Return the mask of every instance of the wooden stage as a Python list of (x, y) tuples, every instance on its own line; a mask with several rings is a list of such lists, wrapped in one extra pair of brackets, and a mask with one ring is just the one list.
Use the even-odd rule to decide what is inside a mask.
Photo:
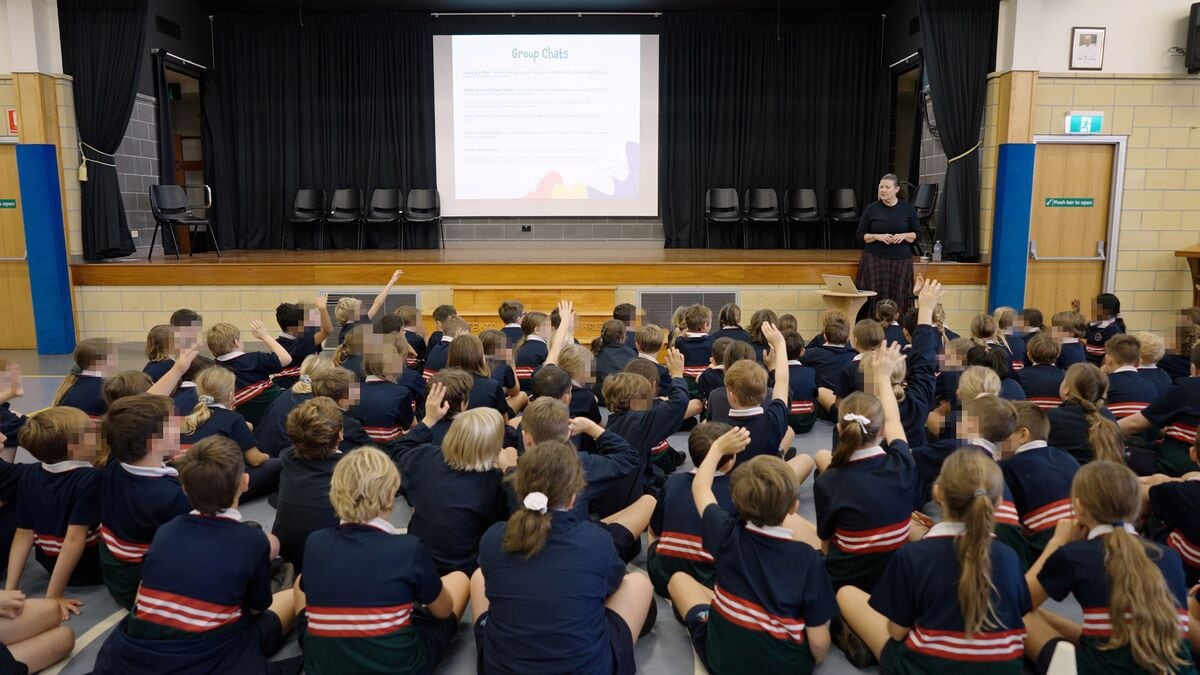
[[(377, 285), (386, 281), (392, 269), (403, 268), (405, 285), (640, 285), (821, 285), (823, 274), (856, 275), (859, 250), (745, 250), (669, 249), (639, 244), (614, 245), (598, 241), (569, 246), (561, 244), (499, 242), (490, 246), (454, 246), (441, 250), (335, 250), (317, 251), (241, 250), (225, 252), (221, 259), (209, 252), (179, 259), (157, 253), (151, 262), (142, 257), (90, 264), (75, 256), (69, 265), (75, 286), (302, 285)], [(987, 285), (989, 263), (921, 263), (914, 259), (917, 270), (948, 285)]]

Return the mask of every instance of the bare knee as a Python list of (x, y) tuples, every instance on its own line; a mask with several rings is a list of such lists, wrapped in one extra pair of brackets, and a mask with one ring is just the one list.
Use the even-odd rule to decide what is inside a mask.
[(34, 632), (41, 633), (56, 627), (62, 623), (60, 609), (56, 600), (44, 599), (26, 599), (20, 616), (35, 626)]

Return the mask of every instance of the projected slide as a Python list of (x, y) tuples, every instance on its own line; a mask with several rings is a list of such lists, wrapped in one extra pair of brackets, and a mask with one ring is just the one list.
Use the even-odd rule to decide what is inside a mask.
[(657, 36), (630, 35), (457, 35), (435, 37), (435, 72), (438, 187), (442, 195), (443, 214), (453, 216), (657, 216)]

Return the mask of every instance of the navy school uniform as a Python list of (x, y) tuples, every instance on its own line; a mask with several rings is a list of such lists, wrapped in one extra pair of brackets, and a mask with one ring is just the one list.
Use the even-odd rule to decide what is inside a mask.
[(513, 412), (508, 404), (506, 395), (500, 384), (490, 377), (472, 373), (473, 383), (469, 396), (468, 409), (481, 408), (493, 408), (503, 416), (511, 417)]
[(712, 337), (714, 341), (723, 337), (727, 337), (736, 340), (744, 342), (749, 344), (753, 342), (750, 335), (745, 329), (740, 326), (722, 326), (721, 329), (713, 332)]
[(935, 403), (937, 358), (936, 347), (938, 336), (931, 325), (917, 325), (910, 351), (906, 357), (906, 371), (904, 399), (898, 402), (901, 421), (910, 446), (922, 444), (926, 435), (925, 426), (927, 418)]
[(453, 339), (443, 336), (441, 340), (437, 343), (432, 344), (429, 349), (425, 360), (423, 372), (424, 379), (427, 380), (441, 370), (447, 367), (449, 347)]
[(105, 585), (118, 604), (128, 610), (132, 605), (141, 579), (143, 558), (160, 526), (191, 510), (191, 506), (181, 487), (176, 470), (168, 467), (142, 467), (112, 461), (103, 472), (99, 496), (100, 532), (103, 543), (98, 552)]
[(181, 416), (185, 416), (191, 414), (198, 402), (198, 396), (195, 383), (185, 381), (180, 383), (178, 388), (172, 396), (174, 407), (177, 413)]
[[(1111, 620), (1109, 616), (1109, 583), (1104, 561), (1104, 538), (1112, 533), (1113, 525), (1100, 525), (1090, 530), (1087, 540), (1067, 544), (1049, 556), (1037, 578), (1050, 598), (1060, 601), (1073, 594), (1083, 610), (1082, 634), (1076, 652), (1076, 663), (1079, 673), (1143, 673), (1134, 662), (1128, 645), (1113, 649), (1102, 647), (1111, 638)], [(1157, 548), (1161, 555), (1151, 555), (1150, 559), (1160, 568), (1172, 598), (1176, 601), (1180, 625), (1180, 655), (1190, 662), (1190, 651), (1186, 637), (1188, 631), (1187, 588), (1179, 555), (1173, 550), (1142, 541), (1145, 546)], [(1174, 672), (1196, 673), (1190, 665)], [(1136, 532), (1131, 525), (1124, 526), (1137, 539)]]
[(1014, 334), (1007, 334), (1004, 336), (1007, 344), (1007, 352), (1011, 356), (1010, 365), (1011, 371), (1015, 374), (1024, 369), (1026, 365), (1027, 356), (1027, 352), (1025, 340), (1021, 336)]
[[(225, 409), (221, 404), (209, 404), (211, 417), (190, 434), (180, 434), (180, 449), (185, 451), (204, 438), (219, 435), (229, 438), (236, 442), (243, 453), (256, 447), (256, 440), (245, 420), (238, 412)], [(275, 492), (278, 486), (280, 470), (278, 458), (272, 458), (258, 466), (246, 465), (245, 469), (249, 479), (249, 488), (242, 496), (242, 500), (246, 501)]]
[(343, 438), (337, 449), (343, 452), (348, 452), (362, 446), (385, 447), (385, 444), (374, 441), (359, 419), (348, 411), (343, 410)]
[(625, 336), (624, 345), (632, 350), (636, 353), (638, 349), (636, 342), (636, 330), (627, 328)]
[(363, 430), (372, 442), (380, 445), (394, 442), (399, 439), (412, 424), (414, 406), (411, 392), (404, 385), (374, 376), (368, 376), (365, 383), (360, 387), (360, 399), (351, 409), (351, 415), (360, 423)]
[(1033, 441), (1017, 448), (1013, 456), (1000, 462), (1005, 484), (1012, 494), (1013, 502), (1031, 550), (1036, 556), (1041, 554), (1053, 533), (1058, 521), (1072, 517), (1071, 496), (1071, 484), (1080, 464), (1069, 454), (1042, 441)]
[(1200, 424), (1200, 377), (1187, 377), (1176, 381), (1168, 391), (1142, 410), (1142, 415), (1162, 432), (1164, 437), (1159, 448), (1158, 470), (1169, 475), (1178, 476), (1200, 468), (1189, 459), (1188, 450), (1196, 441), (1197, 428)]
[(508, 506), (502, 473), (493, 467), (483, 471), (461, 471), (447, 465), (439, 445), (433, 444), (431, 431), (422, 423), (413, 428), (397, 445), (394, 456), (402, 474), (408, 503), (413, 507), (413, 514), (408, 526), (408, 533), (417, 536), (428, 550), (439, 574), (461, 571), (469, 575), (476, 569), (481, 536), (494, 524), (508, 518)]
[[(608, 510), (609, 505), (605, 497), (618, 494), (630, 484), (637, 483), (639, 462), (642, 458), (636, 448), (624, 438), (611, 430), (606, 430), (596, 441), (597, 449), (596, 453), (576, 452), (582, 465), (587, 484), (582, 493), (577, 497), (573, 511), (582, 516), (594, 514), (602, 518), (617, 512)], [(642, 495), (640, 490), (630, 498), (630, 504)]]
[(908, 345), (908, 341), (904, 334), (904, 331), (898, 322), (892, 322), (884, 328), (885, 344), (889, 345), (893, 343), (899, 344), (902, 348)]
[[(1070, 402), (1064, 402), (1061, 406), (1047, 411), (1051, 426), (1048, 443), (1069, 453), (1082, 465), (1094, 460), (1094, 453), (1088, 440), (1089, 425), (1082, 407)], [(1111, 412), (1103, 406), (1100, 410), (1101, 416), (1115, 421)]]
[[(671, 388), (672, 379), (668, 370), (665, 366), (658, 362), (654, 355), (639, 353), (637, 357), (645, 359), (655, 364), (659, 374), (658, 387), (658, 391), (657, 395), (660, 397), (669, 397)], [(690, 395), (690, 387), (689, 389), (689, 397)], [(685, 385), (687, 384), (685, 379)]]
[(410, 352), (406, 357), (406, 366), (410, 369), (420, 370), (425, 360), (427, 352), (427, 347), (425, 341), (415, 329), (411, 328), (403, 328), (403, 335), (410, 348)]
[[(28, 471), (40, 469), (40, 465), (32, 463), (11, 463), (0, 460), (0, 554), (7, 556), (11, 550), (11, 544), (17, 527), (18, 511), (16, 502), (17, 494), (23, 474)], [(4, 427), (7, 436), (8, 425), (18, 418), (10, 413), (6, 403), (0, 406), (0, 427)], [(4, 443), (5, 447), (16, 447), (16, 436), (8, 436)], [(0, 666), (2, 666), (2, 652), (0, 652)], [(21, 415), (20, 420), (25, 420)]]
[(262, 352), (233, 352), (215, 358), (218, 364), (232, 371), (236, 377), (234, 399), (235, 407), (245, 405), (266, 392), (272, 385), (270, 376), (282, 369), (279, 359), (274, 353)]
[(270, 673), (264, 653), (277, 650), (282, 641), (279, 619), (267, 610), (272, 600), (269, 564), (269, 544), (265, 533), (242, 524), (239, 511), (227, 509), (214, 516), (203, 516), (195, 512), (177, 518), (161, 527), (144, 559), (142, 584), (132, 612), (108, 638), (97, 657), (95, 673), (118, 675), (171, 672), (208, 673)]
[(1164, 372), (1170, 379), (1173, 382), (1181, 378), (1185, 378), (1190, 376), (1191, 372), (1190, 356), (1187, 354), (1167, 354), (1157, 363), (1157, 367)]
[(968, 636), (957, 594), (961, 568), (956, 551), (956, 538), (966, 530), (962, 523), (945, 522), (934, 526), (922, 540), (908, 545), (896, 552), (870, 598), (870, 606), (892, 622), (911, 629), (903, 641), (888, 640), (880, 659), (881, 669), (887, 672), (926, 672), (968, 674), (991, 672), (1022, 673), (1025, 632), (1022, 616), (1031, 610), (1031, 600), (1019, 561), (1011, 549), (994, 539), (990, 544), (990, 577), (993, 588), (991, 600), (996, 625), (990, 625)]
[(697, 655), (710, 672), (810, 673), (816, 664), (807, 641), (806, 628), (825, 626), (837, 612), (835, 597), (819, 553), (810, 546), (793, 540), (791, 530), (779, 526), (763, 527), (750, 523), (740, 524), (736, 518), (715, 504), (707, 506), (702, 517), (703, 541), (705, 548), (714, 552), (717, 573), (712, 604), (694, 607), (685, 619)]
[(750, 344), (755, 353), (755, 360), (759, 363), (765, 365), (764, 356), (765, 351), (768, 349), (768, 345), (762, 343), (751, 341)]
[[(456, 618), (436, 619), (421, 606), (433, 603), (442, 592), (442, 583), (430, 557), (416, 537), (400, 534), (385, 520), (377, 518), (366, 524), (346, 523), (313, 533), (309, 539), (306, 572), (299, 582), (307, 598), (303, 644), (305, 672), (315, 675), (326, 673), (429, 673), (444, 654), (457, 626)], [(354, 561), (354, 574), (345, 574), (345, 562)]]
[(88, 532), (84, 550), (68, 582), (69, 586), (95, 585), (102, 582), (98, 553), (100, 539), (100, 502), (101, 472), (86, 461), (67, 460), (51, 464), (42, 463), (35, 468), (23, 471), (20, 475), (16, 493), (16, 527), (33, 531), (35, 557), (47, 572), (52, 574), (69, 526), (85, 526)]
[(1152, 487), (1148, 490), (1150, 511), (1165, 529), (1165, 543), (1179, 554), (1184, 565), (1186, 581), (1189, 587), (1200, 581), (1200, 522), (1195, 515), (1200, 512), (1200, 482), (1193, 480), (1167, 482)]
[(848, 362), (855, 357), (856, 353), (852, 348), (844, 345), (837, 345), (833, 346), (825, 344), (818, 347), (806, 349), (801, 358), (801, 363), (815, 370), (817, 386), (826, 388), (837, 393), (842, 371)]
[(141, 371), (149, 376), (155, 383), (174, 367), (175, 363), (174, 359), (166, 359), (147, 362)]
[(635, 450), (638, 464), (634, 474), (613, 488), (612, 492), (602, 496), (597, 502), (599, 512), (606, 515), (617, 512), (635, 501), (643, 494), (657, 494), (665, 479), (662, 467), (654, 461), (655, 457), (668, 457), (670, 448), (668, 438), (679, 428), (686, 410), (688, 399), (686, 384), (682, 378), (672, 379), (668, 400), (654, 402), (647, 411), (628, 411), (610, 414), (605, 428), (624, 439)]
[(741, 409), (731, 409), (729, 413), (731, 425), (747, 429), (751, 436), (749, 444), (739, 455), (739, 461), (745, 462), (759, 455), (779, 456), (780, 445), (788, 429), (789, 405), (783, 400), (773, 399), (763, 406)]
[[(668, 583), (674, 572), (682, 572), (710, 588), (714, 585), (716, 578), (715, 560), (711, 552), (704, 547), (701, 518), (697, 510), (691, 489), (695, 471), (673, 475), (667, 479), (650, 521), (650, 527), (658, 538), (648, 551), (646, 568), (657, 594), (669, 598)], [(737, 511), (730, 494), (730, 480), (728, 475), (718, 472), (712, 482), (712, 491), (720, 507), (736, 517)]]
[(433, 331), (428, 338), (426, 348), (426, 354), (436, 345), (440, 343), (444, 334), (441, 330)]
[(1154, 383), (1143, 377), (1135, 366), (1126, 366), (1117, 369), (1108, 375), (1109, 386), (1106, 404), (1117, 420), (1140, 412), (1152, 402), (1158, 398), (1159, 393)]
[(291, 356), (292, 360), (288, 367), (282, 369), (274, 375), (273, 380), (276, 385), (286, 389), (292, 385), (300, 377), (300, 367), (307, 356), (321, 353), (323, 347), (316, 342), (316, 336), (320, 331), (320, 327), (305, 327), (299, 335), (281, 333), (277, 339), (279, 343)]
[(1062, 340), (1060, 355), (1055, 365), (1064, 370), (1077, 363), (1083, 363), (1087, 362), (1086, 351), (1083, 344), (1076, 338), (1066, 338)]
[(715, 365), (710, 367), (703, 372), (697, 380), (697, 385), (700, 391), (701, 398), (707, 401), (708, 397), (714, 390), (724, 387), (724, 365)]
[(690, 398), (699, 398), (699, 390), (696, 384), (697, 378), (708, 368), (712, 354), (712, 345), (715, 338), (707, 333), (686, 332), (675, 340), (675, 348), (681, 352), (684, 357), (684, 378), (688, 381)]
[(1056, 365), (1030, 365), (1018, 373), (1018, 380), (1025, 394), (1026, 400), (1034, 403), (1044, 410), (1051, 410), (1060, 406), (1062, 402), (1060, 391), (1063, 380), (1065, 376), (1065, 371)]
[(1085, 354), (1088, 361), (1098, 366), (1102, 363), (1106, 354), (1105, 345), (1109, 339), (1124, 332), (1115, 319), (1108, 319), (1089, 323), (1085, 339)]
[(817, 395), (816, 374), (815, 370), (802, 365), (799, 360), (788, 361), (790, 395), (788, 404), (789, 408), (788, 424), (796, 434), (803, 434), (811, 430), (816, 420)]
[(299, 393), (288, 389), (272, 402), (253, 431), (258, 449), (273, 457), (278, 457), (281, 452), (291, 445), (291, 440), (287, 433), (286, 426), (287, 416), (296, 408), (304, 402), (313, 399), (313, 393)]
[(78, 408), (94, 419), (101, 417), (107, 412), (107, 405), (104, 400), (102, 390), (104, 381), (98, 371), (85, 371), (77, 376), (71, 388), (62, 397), (57, 405)]
[(479, 564), (486, 578), (490, 610), (478, 618), (475, 629), (482, 673), (568, 673), (603, 675), (632, 673), (636, 668), (633, 658), (633, 639), (624, 620), (603, 605), (607, 598), (619, 588), (626, 573), (625, 563), (615, 554), (609, 534), (576, 512), (557, 510), (551, 511), (551, 527), (545, 546), (531, 558), (504, 552), (502, 545), (507, 523), (495, 523), (484, 535), (479, 546)]
[(957, 390), (962, 374), (964, 371), (960, 369), (955, 369), (945, 368), (940, 371), (937, 376), (935, 395), (936, 399), (939, 403), (944, 402), (949, 404), (952, 410), (957, 410), (959, 406), (957, 395)]
[(1148, 366), (1139, 366), (1138, 371), (1144, 379), (1150, 382), (1155, 388), (1157, 395), (1162, 395), (1173, 383), (1172, 378), (1164, 371), (1155, 365)]
[(304, 570), (306, 541), (313, 532), (324, 528), (336, 526), (338, 519), (329, 499), (330, 485), (333, 472), (343, 455), (339, 450), (324, 459), (306, 459), (296, 456), (294, 448), (287, 448), (280, 456), (281, 470), (276, 507), (276, 515), (271, 532), (279, 539), (281, 556), (293, 564), (298, 575)]
[(845, 362), (840, 371), (835, 382), (834, 393), (840, 401), (853, 393), (864, 391), (864, 382), (861, 367), (862, 353), (856, 353), (852, 358)]
[(883, 447), (876, 446), (856, 451), (845, 465), (822, 472), (813, 484), (818, 536), (829, 543), (826, 566), (835, 586), (853, 585), (870, 592), (878, 581), (893, 553), (908, 541), (912, 514), (920, 479), (908, 443), (896, 440)]
[[(571, 397), (569, 403), (569, 414), (571, 418), (584, 417), (603, 426), (604, 422), (600, 411), (598, 399), (592, 389), (572, 380)], [(580, 434), (572, 439), (577, 448), (589, 452), (598, 451), (595, 442), (590, 436)]]
[(1026, 396), (1022, 387), (1018, 381), (1011, 377), (1006, 377), (1000, 380), (1001, 385), (999, 394), (1000, 398), (1011, 401), (1022, 401), (1026, 400)]
[(489, 359), (490, 377), (499, 384), (505, 393), (518, 386), (515, 374), (511, 366), (506, 362)]
[(544, 363), (548, 355), (548, 345), (542, 337), (531, 334), (525, 338), (524, 343), (517, 349), (515, 361), (515, 374), (520, 385), (521, 390), (530, 393), (532, 386), (532, 378), (534, 371)]
[(602, 394), (604, 382), (609, 376), (623, 372), (625, 367), (637, 357), (637, 351), (623, 344), (601, 346), (595, 358), (595, 365), (596, 379), (593, 386), (593, 390), (600, 404), (603, 404)]
[(512, 348), (524, 337), (524, 333), (519, 323), (515, 323), (511, 324), (507, 324), (500, 329), (507, 339), (507, 347)]
[(413, 402), (413, 409), (414, 419), (419, 419), (424, 416), (426, 395), (426, 382), (421, 373), (413, 370), (407, 370), (398, 378), (398, 383), (407, 388), (412, 396)]

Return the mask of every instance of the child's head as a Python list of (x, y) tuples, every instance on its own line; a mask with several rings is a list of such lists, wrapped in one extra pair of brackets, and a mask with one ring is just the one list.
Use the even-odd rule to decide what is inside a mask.
[(1120, 301), (1118, 297), (1111, 293), (1102, 293), (1097, 296), (1094, 303), (1097, 320), (1103, 320), (1116, 319), (1121, 312)]
[(765, 368), (756, 362), (747, 360), (743, 360), (735, 363), (725, 370), (724, 382), (729, 398), (730, 405), (735, 408), (750, 408), (761, 404), (766, 394), (767, 384), (767, 373)]
[(966, 360), (967, 366), (979, 366), (988, 368), (994, 371), (1001, 380), (1006, 379), (1010, 374), (1008, 357), (998, 348), (990, 346), (977, 344), (967, 351)]
[(682, 330), (686, 329), (686, 322), (685, 317), (688, 306), (681, 305), (676, 308), (672, 316), (671, 324), (672, 330)]
[(334, 455), (343, 437), (343, 413), (334, 401), (326, 397), (315, 397), (302, 403), (290, 412), (286, 419), (285, 428), (297, 458), (310, 461), (324, 460)]
[(336, 365), (343, 365), (351, 356), (363, 356), (365, 352), (365, 348), (369, 333), (369, 326), (362, 324), (357, 324), (346, 335), (344, 340), (335, 350), (333, 356), (333, 360)]
[(614, 319), (606, 320), (602, 325), (600, 335), (600, 345), (605, 346), (614, 346), (624, 344), (626, 333), (626, 324), (620, 320)]
[(181, 423), (181, 430), (183, 434), (190, 435), (207, 422), (212, 416), (211, 406), (215, 404), (231, 406), (233, 400), (235, 384), (235, 377), (232, 372), (222, 367), (210, 367), (200, 372), (195, 379), (197, 398), (197, 403), (190, 414), (184, 417)]
[(790, 330), (793, 331), (798, 331), (798, 320), (793, 314), (783, 314), (779, 316), (778, 323), (776, 326), (781, 332)]
[(461, 368), (467, 372), (485, 377), (489, 377), (491, 373), (490, 367), (486, 358), (482, 341), (475, 336), (468, 333), (459, 335), (451, 342), (447, 358), (447, 366)]
[(1143, 331), (1139, 331), (1131, 334), (1138, 340), (1140, 346), (1139, 359), (1139, 365), (1144, 366), (1150, 366), (1154, 365), (1165, 356), (1165, 343), (1161, 336), (1154, 333)]
[(568, 344), (562, 348), (558, 360), (560, 366), (569, 373), (575, 382), (586, 383), (596, 380), (592, 371), (593, 355), (589, 350), (580, 345)]
[(570, 508), (575, 498), (587, 485), (583, 469), (574, 447), (566, 441), (552, 440), (541, 443), (525, 452), (520, 461), (514, 480), (514, 487), (522, 507), (511, 515), (506, 525), (503, 546), (505, 552), (531, 558), (543, 549), (551, 533), (552, 512), (557, 509)]
[(718, 314), (718, 322), (721, 328), (730, 327), (740, 327), (741, 317), (741, 309), (737, 304), (729, 303), (722, 306)]
[(280, 303), (275, 310), (275, 316), (280, 329), (285, 332), (290, 332), (302, 328), (305, 322), (305, 318), (307, 313), (303, 305), (296, 303)]
[(542, 312), (527, 312), (521, 320), (521, 328), (523, 333), (526, 338), (533, 335), (541, 337), (544, 339), (549, 336), (551, 328), (550, 319), (548, 315)]
[(1020, 312), (1021, 321), (1024, 326), (1030, 329), (1042, 330), (1044, 327), (1044, 316), (1041, 310), (1036, 308), (1025, 308)]
[(243, 454), (237, 443), (226, 436), (214, 435), (205, 438), (193, 445), (177, 463), (177, 467), (182, 488), (194, 509), (203, 515), (212, 516), (226, 509), (235, 507), (241, 493), (247, 489), (248, 477), (245, 473)]
[(210, 327), (205, 333), (205, 342), (215, 358), (241, 349), (242, 343), (238, 327), (229, 323), (221, 322)]
[(403, 371), (404, 363), (395, 346), (391, 344), (383, 344), (377, 349), (370, 349), (363, 357), (362, 366), (364, 375), (368, 377), (377, 377), (387, 381), (395, 381), (398, 374)]
[(1068, 338), (1080, 338), (1086, 335), (1087, 325), (1087, 320), (1080, 313), (1073, 311), (1062, 311), (1054, 314), (1052, 318), (1052, 324), (1059, 339)]
[(760, 455), (739, 466), (731, 475), (730, 489), (732, 500), (740, 516), (756, 526), (767, 527), (780, 525), (788, 515), (794, 512), (798, 502), (797, 495), (799, 488), (795, 473), (785, 462), (777, 457)]
[(336, 463), (330, 482), (329, 500), (338, 518), (349, 523), (364, 524), (388, 514), (393, 508), (396, 495), (400, 486), (400, 475), (393, 460), (385, 453), (373, 447), (365, 446), (351, 451)]
[(845, 345), (849, 338), (850, 330), (848, 319), (843, 313), (834, 311), (829, 311), (824, 314), (822, 333), (826, 344), (831, 345)]
[(1200, 325), (1183, 325), (1176, 329), (1175, 343), (1179, 354), (1188, 355), (1194, 346), (1200, 343)]
[(994, 339), (997, 331), (997, 324), (995, 319), (990, 315), (981, 313), (975, 316), (972, 320), (970, 327), (971, 337), (986, 342)]
[[(378, 332), (385, 336), (402, 333), (406, 325), (401, 317), (392, 314), (383, 316), (379, 319), (378, 326)], [(402, 344), (407, 344), (407, 340), (401, 340)]]
[(844, 398), (837, 411), (842, 420), (836, 422), (837, 440), (831, 456), (831, 466), (836, 468), (847, 464), (855, 451), (879, 444), (884, 420), (882, 405), (876, 396), (863, 392), (855, 392)]
[(489, 407), (482, 407), (466, 411), (456, 416), (442, 442), (442, 453), (445, 463), (454, 470), (466, 472), (486, 472), (495, 468), (496, 459), (503, 447), (504, 435), (504, 427), (503, 420), (498, 411)]
[(1026, 346), (1027, 355), (1033, 365), (1052, 365), (1056, 363), (1061, 353), (1061, 346), (1054, 338), (1044, 332), (1039, 331), (1030, 338)]
[(1086, 363), (1077, 363), (1069, 367), (1063, 380), (1060, 391), (1064, 400), (1078, 399), (1098, 405), (1102, 403), (1107, 394), (1108, 386), (1108, 379), (1104, 372), (1094, 365)]
[(1016, 413), (1016, 428), (1011, 440), (1015, 442), (1014, 447), (1035, 441), (1047, 441), (1050, 430), (1050, 422), (1047, 413), (1038, 405), (1029, 401), (1014, 401), (1012, 405)]
[(352, 297), (341, 297), (335, 305), (335, 317), (338, 323), (342, 325), (357, 321), (361, 314), (362, 300)]
[(767, 322), (775, 326), (778, 322), (778, 316), (773, 310), (767, 309), (760, 309), (753, 314), (747, 328), (753, 342), (764, 345), (768, 342), (762, 330), (762, 325)]
[(740, 340), (734, 340), (726, 349), (722, 363), (726, 371), (734, 364), (740, 361), (756, 362), (756, 358), (754, 348), (749, 344)]
[(444, 368), (430, 378), (429, 385), (442, 384), (446, 389), (444, 401), (449, 407), (449, 412), (445, 419), (451, 419), (466, 408), (475, 379), (468, 373), (460, 368)]
[(661, 328), (653, 324), (645, 324), (635, 335), (635, 343), (639, 352), (649, 354), (657, 354), (661, 349), (665, 340), (665, 333)]
[(1013, 328), (1016, 317), (1016, 312), (1013, 307), (1001, 306), (993, 310), (993, 316), (998, 331), (1008, 331)]
[(851, 343), (855, 350), (861, 353), (869, 352), (881, 346), (885, 338), (883, 327), (877, 322), (871, 319), (863, 319), (855, 324), (851, 337)]
[(557, 307), (549, 313), (550, 324), (551, 330), (557, 330), (561, 323), (562, 318), (560, 313)]
[(105, 379), (102, 389), (102, 396), (106, 404), (110, 406), (119, 399), (147, 392), (153, 385), (153, 380), (144, 371), (124, 371), (112, 377)]
[(502, 331), (494, 329), (489, 329), (481, 332), (479, 336), (485, 356), (501, 359), (506, 358), (509, 347), (507, 336)]
[(555, 399), (560, 399), (569, 396), (573, 385), (571, 374), (559, 366), (553, 364), (549, 364), (540, 368), (535, 372), (531, 381), (531, 386), (533, 398), (538, 399), (545, 397)]
[(95, 423), (82, 411), (76, 408), (63, 406), (44, 409), (29, 416), (18, 435), (19, 444), (40, 461), (49, 465), (68, 460), (90, 461), (95, 457), (98, 444), (98, 436)]
[(173, 329), (170, 325), (160, 324), (151, 328), (147, 335), (145, 346), (145, 355), (148, 361), (155, 362), (171, 359)]
[(966, 367), (967, 363), (967, 353), (977, 344), (970, 337), (960, 337), (949, 341), (946, 345), (944, 356), (944, 364), (946, 369), (951, 370), (960, 370)]
[(724, 358), (730, 344), (734, 342), (734, 338), (722, 337), (714, 341), (711, 354), (711, 361), (714, 365), (723, 366)]
[(629, 372), (618, 373), (605, 378), (602, 388), (602, 393), (606, 406), (611, 413), (620, 413), (628, 411), (636, 407), (635, 402), (649, 401), (657, 391), (657, 369), (654, 382), (642, 375)]
[(311, 354), (304, 359), (300, 366), (300, 374), (298, 379), (291, 389), (294, 393), (307, 394), (312, 393), (313, 382), (316, 378), (326, 376), (336, 368), (330, 358), (317, 354)]
[(549, 440), (566, 440), (569, 436), (570, 413), (566, 403), (556, 398), (540, 397), (530, 403), (524, 411), (521, 420), (521, 429), (527, 440), (527, 447), (531, 444), (535, 445)]
[(994, 395), (986, 395), (962, 401), (962, 418), (958, 428), (960, 438), (967, 439), (980, 438), (995, 444), (1005, 442), (1017, 428), (1017, 414), (1011, 402)]
[(636, 306), (630, 303), (620, 303), (613, 308), (612, 319), (620, 321), (628, 328), (633, 328), (635, 324), (637, 312)]
[(465, 320), (458, 316), (448, 317), (442, 322), (443, 337), (456, 338), (470, 333), (470, 326)]
[(405, 306), (398, 307), (393, 314), (402, 320), (404, 327), (409, 328), (413, 328), (418, 325), (420, 318), (420, 312), (415, 306)]
[(352, 400), (358, 398), (355, 394), (356, 384), (356, 375), (345, 368), (335, 367), (325, 372), (313, 377), (311, 386), (314, 397), (327, 397), (343, 408), (348, 407)]
[(1105, 344), (1105, 363), (1113, 369), (1128, 366), (1137, 367), (1141, 357), (1141, 345), (1136, 336), (1128, 334), (1118, 334), (1108, 340)]
[(201, 315), (191, 309), (179, 309), (172, 313), (168, 323), (173, 327), (172, 336), (173, 343), (176, 348), (182, 349), (190, 347), (198, 343), (203, 332)]
[[(88, 371), (95, 371), (106, 375), (111, 373), (117, 366), (117, 357), (115, 347), (107, 338), (87, 338), (78, 343), (73, 355), (75, 369), (81, 372)], [(73, 370), (72, 375), (80, 374)]]
[(1102, 415), (1100, 411), (1107, 396), (1109, 383), (1107, 375), (1097, 367), (1089, 363), (1077, 363), (1068, 368), (1060, 389), (1060, 394), (1065, 403), (1076, 405), (1082, 409), (1088, 424), (1088, 446), (1092, 451), (1097, 460), (1124, 463), (1125, 450), (1124, 439), (1116, 423)]
[(442, 326), (444, 321), (452, 316), (456, 316), (458, 314), (456, 308), (452, 305), (444, 304), (436, 307), (431, 314), (439, 330)]
[(874, 313), (874, 319), (885, 327), (897, 321), (899, 314), (899, 309), (897, 303), (890, 299), (882, 299), (876, 303)]
[(170, 398), (149, 394), (140, 394), (124, 398), (111, 405), (101, 424), (101, 429), (109, 457), (113, 461), (129, 464), (137, 463), (151, 454), (158, 460), (174, 455), (179, 447), (179, 430), (177, 421), (172, 418), (173, 406)]
[[(714, 441), (732, 429), (730, 425), (718, 422), (706, 421), (693, 428), (688, 436), (688, 447), (689, 455), (694, 466), (699, 467), (703, 462)], [(735, 461), (736, 455), (730, 455), (718, 466), (718, 470), (728, 473)]]
[(782, 331), (783, 337), (785, 342), (787, 359), (790, 361), (796, 361), (800, 359), (804, 352), (804, 341), (802, 336), (794, 330), (789, 329)]
[(960, 378), (957, 392), (957, 396), (960, 403), (978, 398), (981, 394), (987, 394), (993, 396), (998, 396), (1001, 388), (1001, 381), (992, 369), (980, 366), (970, 366), (964, 370)]
[(914, 307), (910, 307), (901, 318), (900, 323), (907, 339), (911, 342), (912, 338), (916, 331), (918, 325), (919, 315), (918, 309)]
[(524, 304), (517, 300), (507, 300), (502, 302), (498, 309), (498, 314), (501, 320), (506, 324), (515, 324), (519, 322), (524, 312)]

